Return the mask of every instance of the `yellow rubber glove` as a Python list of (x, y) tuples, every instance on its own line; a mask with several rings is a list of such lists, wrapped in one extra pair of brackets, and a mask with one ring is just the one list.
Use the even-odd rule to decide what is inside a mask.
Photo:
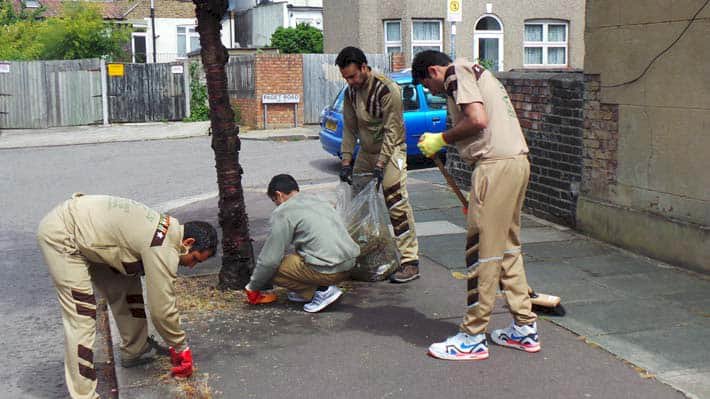
[(417, 146), (420, 150), (425, 156), (429, 158), (436, 154), (439, 151), (447, 144), (443, 137), (443, 133), (425, 133), (420, 136)]

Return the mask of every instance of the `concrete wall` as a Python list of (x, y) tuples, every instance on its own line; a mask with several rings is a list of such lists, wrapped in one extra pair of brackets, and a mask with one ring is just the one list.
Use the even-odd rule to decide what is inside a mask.
[(710, 136), (710, 76), (707, 71), (710, 64), (710, 48), (706, 40), (710, 35), (710, 6), (703, 10), (681, 39), (652, 65), (646, 74), (636, 82), (618, 87), (607, 87), (636, 78), (652, 60), (675, 40), (705, 0), (679, 0), (671, 2), (652, 2), (637, 0), (589, 0), (587, 4), (587, 14), (585, 72), (593, 75), (587, 82), (592, 99), (588, 112), (599, 112), (597, 120), (604, 121), (603, 114), (612, 113), (605, 123), (588, 123), (586, 135), (591, 142), (604, 140), (608, 146), (606, 160), (591, 157), (585, 167), (591, 173), (582, 186), (577, 215), (579, 227), (598, 237), (660, 259), (699, 270), (710, 271)]
[(323, 15), (322, 11), (318, 10), (309, 10), (311, 9), (304, 10), (294, 9), (292, 8), (288, 10), (288, 27), (292, 27), (295, 28), (300, 21), (305, 21), (311, 26), (322, 30), (323, 24)]
[(287, 3), (274, 3), (272, 4), (266, 4), (238, 13), (236, 18), (237, 40), (241, 47), (259, 47), (268, 46), (270, 43), (271, 36), (276, 29), (281, 26), (287, 26), (288, 22)]
[[(379, 53), (384, 51), (384, 19), (402, 20), (402, 44), (407, 64), (411, 62), (411, 32), (413, 19), (440, 19), (443, 24), (443, 46), (446, 53), (450, 53), (450, 28), (446, 18), (446, 0), (386, 0), (380, 1), (324, 0), (324, 52), (337, 52), (343, 47), (349, 45), (359, 46), (366, 52)], [(473, 46), (474, 28), (478, 19), (488, 13), (486, 4), (492, 4), (491, 14), (497, 17), (502, 22), (504, 31), (504, 70), (523, 68), (523, 41), (524, 21), (530, 19), (561, 19), (569, 22), (568, 52), (568, 67), (582, 70), (584, 58), (584, 0), (498, 0), (478, 1), (463, 1), (463, 21), (457, 24), (456, 47), (456, 55), (472, 59), (474, 54)]]

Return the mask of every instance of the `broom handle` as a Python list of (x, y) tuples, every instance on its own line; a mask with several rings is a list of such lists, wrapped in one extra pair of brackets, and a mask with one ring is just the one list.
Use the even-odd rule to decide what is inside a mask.
[(434, 154), (431, 159), (432, 159), (446, 180), (449, 186), (454, 192), (458, 198), (465, 210), (468, 208), (468, 201), (459, 188), (454, 179), (451, 175), (446, 169), (439, 157), (438, 154)]

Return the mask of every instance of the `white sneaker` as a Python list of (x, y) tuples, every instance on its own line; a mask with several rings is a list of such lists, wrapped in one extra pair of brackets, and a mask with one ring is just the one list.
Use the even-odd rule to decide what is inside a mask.
[(333, 285), (328, 287), (327, 291), (316, 291), (313, 298), (310, 302), (305, 304), (303, 308), (305, 312), (313, 313), (318, 312), (322, 310), (328, 306), (333, 303), (342, 296), (343, 292), (337, 286)]
[(297, 293), (292, 291), (288, 291), (287, 294), (287, 299), (292, 302), (304, 303), (309, 302), (307, 299), (301, 296)]
[(531, 325), (518, 326), (513, 322), (510, 326), (504, 329), (494, 330), (491, 334), (491, 338), (496, 344), (521, 350), (531, 353), (540, 351), (541, 346), (540, 345), (537, 330), (536, 322)]
[(466, 333), (460, 332), (456, 335), (448, 338), (445, 341), (432, 344), (428, 350), (429, 355), (438, 359), (451, 360), (483, 360), (489, 357), (488, 347), (485, 334), (481, 333), (474, 335), (470, 335)]

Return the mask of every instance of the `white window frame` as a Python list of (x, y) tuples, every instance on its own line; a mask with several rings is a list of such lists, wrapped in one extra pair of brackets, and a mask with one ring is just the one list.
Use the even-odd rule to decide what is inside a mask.
[[(394, 48), (399, 47), (401, 52), (403, 52), (402, 45), (402, 20), (385, 20), (383, 25), (384, 29), (383, 38), (384, 36), (384, 48), (385, 54), (388, 54), (388, 48)], [(388, 40), (387, 33), (387, 25), (395, 23), (399, 24), (400, 40), (394, 41)]]
[(146, 32), (132, 32), (131, 45), (132, 62), (136, 64), (135, 51), (136, 51), (135, 44), (135, 37), (143, 37), (145, 42), (145, 49), (146, 53), (145, 56), (146, 58), (145, 63), (149, 63), (148, 56), (148, 43), (147, 36)]
[[(569, 22), (564, 20), (526, 20), (523, 26), (532, 25), (542, 25), (543, 31), (541, 42), (525, 40), (525, 29), (523, 29), (523, 37), (524, 41), (523, 50), (523, 63), (524, 67), (550, 68), (551, 67), (567, 67), (569, 64)], [(565, 42), (551, 42), (547, 40), (548, 36), (548, 29), (549, 25), (565, 25)], [(525, 63), (525, 48), (542, 48), (542, 64), (531, 64)], [(565, 59), (563, 64), (552, 64), (548, 62), (548, 48), (565, 48)]]
[[(185, 56), (180, 56), (180, 49), (176, 47), (177, 51), (176, 55), (176, 59), (186, 59), (188, 54), (192, 51), (190, 48), (191, 37), (197, 37), (199, 42), (199, 34), (196, 30), (196, 25), (176, 25), (176, 39), (180, 36), (179, 29), (184, 27), (185, 31)], [(176, 45), (177, 47), (180, 40), (176, 40)], [(194, 32), (189, 31), (193, 28)]]
[[(498, 48), (499, 66), (499, 71), (504, 71), (504, 27), (502, 21), (497, 16), (490, 14), (486, 14), (477, 19), (474, 25), (474, 38), (473, 42), (474, 50), (474, 58), (478, 63), (479, 59), (479, 50), (478, 38), (491, 38), (498, 39), (499, 44)], [(475, 30), (476, 27), (481, 20), (488, 17), (495, 19), (500, 26), (500, 30), (496, 31), (490, 30)]]
[[(439, 46), (439, 51), (443, 51), (443, 25), (442, 20), (436, 19), (413, 19), (411, 26), (411, 43), (410, 50), (413, 57), (414, 53), (414, 47), (432, 47)], [(437, 22), (439, 25), (439, 41), (427, 40), (414, 40), (414, 25), (419, 22)]]

